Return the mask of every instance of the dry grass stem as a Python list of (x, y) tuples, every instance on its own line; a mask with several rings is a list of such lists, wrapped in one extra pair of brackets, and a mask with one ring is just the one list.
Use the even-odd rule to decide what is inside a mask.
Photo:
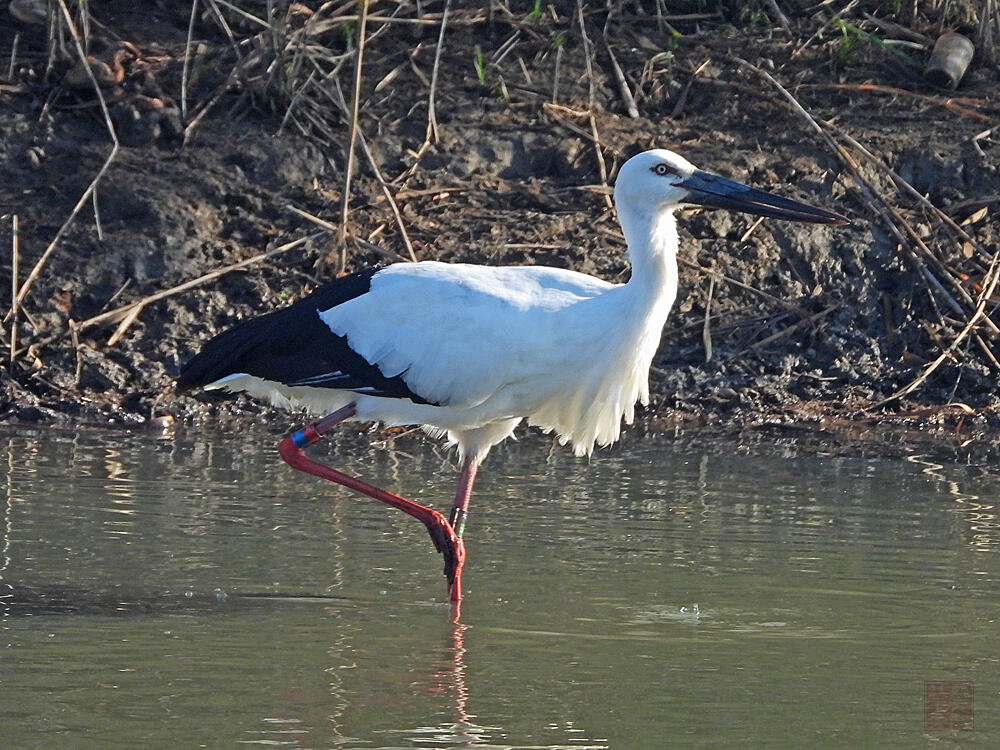
[(898, 39), (903, 39), (928, 48), (933, 45), (934, 39), (914, 31), (906, 27), (896, 23), (880, 19), (864, 11), (862, 15), (867, 21), (877, 28), (889, 34)]
[(306, 80), (294, 93), (290, 99), (281, 123), (277, 132), (279, 136), (284, 132), (285, 128), (289, 121), (297, 104), (308, 91), (313, 83), (316, 72), (310, 72)]
[(441, 16), (440, 27), (431, 76), (429, 81), (417, 65), (415, 59), (415, 55), (420, 45), (410, 57), (410, 66), (414, 73), (429, 89), (427, 102), (428, 110), (427, 125), (423, 141), (416, 151), (406, 150), (412, 160), (412, 164), (390, 182), (397, 184), (403, 183), (413, 175), (419, 167), (420, 160), (433, 143), (437, 142), (439, 137), (436, 115), (436, 95), (441, 57), (450, 10), (450, 0), (445, 0), (444, 10)]
[(704, 69), (711, 62), (711, 58), (706, 58), (691, 74), (678, 96), (670, 115), (670, 119), (675, 119), (681, 116), (683, 112), (691, 86), (694, 81)]
[(335, 224), (293, 205), (289, 204), (286, 208), (299, 216), (332, 233), (337, 233), (340, 231), (339, 227)]
[(103, 242), (104, 236), (100, 216), (98, 197), (96, 188), (91, 194), (92, 202), (92, 206), (94, 214), (94, 219), (95, 227), (99, 241)]
[(932, 203), (922, 194), (880, 158), (874, 154), (845, 131), (833, 123), (825, 120), (822, 125), (834, 133), (890, 176), (895, 184), (919, 203), (933, 213), (963, 240), (975, 242), (971, 236), (947, 214)]
[(125, 334), (138, 317), (144, 308), (144, 305), (138, 304), (124, 316), (107, 342), (107, 346), (114, 346)]
[(215, 90), (201, 107), (196, 115), (185, 125), (183, 133), (182, 145), (187, 145), (195, 130), (204, 118), (214, 107), (228, 90), (237, 77), (239, 69), (239, 66), (234, 66), (230, 72), (226, 80), (220, 85)]
[[(238, 61), (242, 61), (242, 55), (240, 51), (240, 44), (237, 40), (223, 13), (220, 11), (216, 0), (206, 0), (210, 6), (220, 28), (222, 28), (228, 39)], [(235, 10), (232, 6), (227, 3), (223, 2), (228, 8)]]
[(986, 307), (990, 301), (1000, 279), (1000, 250), (994, 256), (987, 274), (984, 280), (984, 287), (975, 310), (962, 329), (936, 359), (929, 364), (914, 380), (890, 396), (872, 405), (872, 408), (884, 405), (900, 398), (914, 391), (945, 361), (953, 357), (953, 353), (974, 329), (981, 318), (985, 315)]
[(445, 0), (433, 65), (428, 96), (428, 127), (424, 142), (437, 142), (439, 138), (438, 125), (436, 117), (436, 94), (440, 65), (451, 2), (451, 0)]
[(998, 46), (1000, 46), (1000, 2), (996, 0), (983, 0), (983, 4), (980, 10), (979, 23), (975, 33), (976, 46), (985, 64), (994, 66), (998, 61)]
[(9, 361), (12, 368), (13, 366), (17, 349), (17, 332), (18, 316), (17, 281), (19, 273), (19, 216), (15, 213), (12, 217), (12, 241), (11, 264), (11, 305), (9, 313), (11, 324), (9, 347), (10, 355)]
[(194, 26), (197, 15), (198, 0), (192, 0), (192, 4), (184, 53), (181, 81), (181, 100), (180, 104), (182, 121), (187, 122), (187, 92), (189, 77), (191, 58), (191, 49), (193, 38)]
[(394, 252), (381, 247), (366, 239), (355, 236), (349, 237), (362, 248), (373, 252), (394, 262), (400, 261), (408, 263), (409, 259)]
[(981, 158), (986, 159), (987, 155), (978, 141), (986, 139), (1000, 128), (1000, 124), (980, 132), (971, 137), (969, 141)]
[(561, 43), (556, 49), (552, 87), (552, 91), (551, 102), (554, 104), (558, 102), (558, 92), (560, 72), (561, 63), (563, 52), (563, 46)]
[(738, 242), (741, 243), (745, 242), (752, 234), (761, 224), (764, 220), (765, 217), (761, 216), (756, 219), (740, 238)]
[(995, 371), (1000, 372), (1000, 361), (979, 334), (974, 334), (974, 341), (986, 357), (991, 366)]
[(70, 214), (39, 258), (21, 286), (16, 296), (18, 304), (23, 302), (64, 234), (92, 195), (101, 180), (118, 154), (119, 148), (119, 141), (101, 89), (95, 78), (90, 66), (86, 64), (86, 55), (81, 38), (73, 22), (64, 0), (57, 0), (61, 15), (68, 27), (75, 45), (77, 53), (94, 88), (108, 131), (113, 143), (111, 151), (96, 175), (80, 197)]
[(705, 363), (711, 362), (713, 352), (711, 330), (711, 311), (715, 282), (715, 275), (709, 272), (708, 281), (708, 286), (706, 291), (705, 310), (702, 331), (702, 339), (705, 355)]
[[(552, 116), (559, 124), (587, 141), (593, 142), (594, 138), (594, 130), (586, 130), (567, 121), (559, 115), (564, 114), (573, 117), (591, 119), (591, 114), (586, 111), (578, 111), (565, 106), (548, 102), (543, 102), (543, 111)], [(602, 192), (610, 195), (610, 188), (606, 181), (600, 186)], [(606, 147), (603, 143), (598, 143), (603, 152)]]
[[(264, 28), (269, 28), (268, 22), (237, 6), (225, 0), (208, 0), (214, 6), (217, 4), (225, 7), (240, 16)], [(217, 8), (213, 8), (217, 13)], [(224, 25), (228, 28), (228, 24)]]
[[(976, 304), (963, 285), (927, 245), (917, 232), (895, 207), (879, 195), (878, 199), (885, 207), (885, 214), (889, 226), (896, 227), (895, 236), (900, 237), (898, 227), (902, 227), (910, 241), (903, 243), (913, 255), (919, 269), (937, 288), (952, 308), (962, 317), (967, 317), (971, 312), (960, 305), (944, 288), (925, 263), (929, 263), (942, 277), (948, 280), (949, 284), (962, 300), (971, 308)], [(986, 323), (993, 333), (1000, 333), (1000, 329), (987, 317)], [(912, 252), (914, 248), (919, 251), (919, 256)]]
[(840, 11), (836, 12), (822, 23), (810, 37), (796, 47), (789, 56), (794, 59), (805, 50), (810, 47), (815, 40), (821, 37), (823, 33), (833, 20), (837, 19), (851, 10), (860, 0), (850, 0)]
[[(442, 14), (429, 13), (415, 18), (391, 16), (381, 16), (371, 15), (367, 18), (370, 24), (394, 24), (428, 26), (438, 26), (441, 22)], [(473, 15), (468, 17), (458, 18), (451, 17), (448, 22), (452, 26), (473, 26), (482, 23), (482, 17)], [(337, 21), (357, 21), (359, 16), (346, 15), (339, 17)]]
[[(354, 235), (348, 234), (348, 239), (361, 245), (366, 249), (371, 250), (384, 257), (393, 261), (411, 262), (411, 259), (376, 245), (369, 240), (365, 240)], [(335, 224), (304, 210), (292, 205), (287, 205), (289, 210), (331, 233), (339, 233), (339, 227)]]
[(491, 61), (495, 66), (499, 66), (507, 56), (514, 48), (521, 36), (521, 31), (516, 28), (491, 56)]
[[(608, 186), (608, 172), (604, 157), (596, 122), (594, 115), (595, 97), (595, 85), (593, 67), (593, 48), (586, 30), (582, 0), (577, 0), (578, 21), (582, 39), (587, 73), (588, 87), (588, 116), (590, 128), (590, 137), (594, 146), (596, 159), (602, 185)], [(611, 195), (605, 194), (603, 198), (608, 209), (613, 211), (614, 207)]]
[(474, 189), (471, 186), (455, 185), (449, 186), (437, 186), (421, 189), (404, 189), (398, 190), (395, 194), (395, 198), (398, 202), (420, 197), (431, 196), (436, 196), (447, 197), (452, 194), (466, 192)]
[[(769, 321), (774, 323), (775, 317), (773, 311), (757, 315), (750, 315), (720, 326), (720, 319), (739, 315), (756, 308), (756, 304), (751, 304), (723, 310), (713, 310), (712, 316), (716, 333), (735, 330), (751, 324)], [(664, 330), (663, 338), (668, 339), (684, 332), (703, 328), (704, 320), (697, 320)]]
[[(388, 184), (383, 175), (364, 135), (363, 130), (357, 122), (356, 127), (358, 140), (380, 187), (389, 205), (411, 261), (416, 262), (417, 258), (400, 211)], [(337, 94), (337, 98), (335, 102), (342, 110), (346, 111), (346, 104), (342, 92), (336, 79), (334, 77), (334, 88)], [(327, 95), (331, 96), (328, 91), (323, 90)]]
[(7, 79), (9, 81), (13, 81), (16, 66), (17, 54), (20, 38), (20, 32), (14, 34), (12, 44), (9, 65)]
[(353, 87), (353, 95), (349, 125), (349, 137), (347, 149), (341, 215), (341, 225), (337, 235), (339, 255), (336, 273), (342, 273), (347, 267), (347, 241), (351, 188), (355, 159), (355, 145), (358, 137), (361, 90), (367, 22), (368, 0), (361, 0), (361, 17), (359, 22), (358, 39)]
[(839, 155), (841, 151), (829, 136), (825, 132), (815, 119), (785, 87), (767, 72), (743, 59), (737, 57), (733, 60), (741, 66), (750, 70), (770, 83), (793, 107), (821, 137), (834, 152)]
[(70, 332), (72, 345), (74, 349), (75, 358), (74, 381), (75, 387), (79, 388), (81, 380), (83, 364), (77, 326), (75, 320), (71, 319), (68, 322), (68, 327)]
[(818, 90), (853, 91), (881, 94), (889, 96), (904, 96), (924, 101), (943, 107), (956, 114), (989, 123), (993, 123), (993, 118), (968, 107), (981, 107), (987, 105), (986, 101), (969, 97), (939, 96), (920, 93), (900, 88), (868, 83), (844, 84), (802, 84), (802, 88)]
[(402, 239), (408, 253), (410, 261), (417, 262), (417, 257), (398, 206), (389, 186), (381, 172), (364, 136), (359, 128), (359, 137), (362, 148), (375, 175), (381, 189), (390, 207)]

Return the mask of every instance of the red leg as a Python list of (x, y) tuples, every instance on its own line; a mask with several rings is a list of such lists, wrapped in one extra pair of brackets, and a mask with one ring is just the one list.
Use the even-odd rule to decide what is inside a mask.
[(441, 513), (389, 492), (306, 457), (302, 448), (316, 441), (331, 428), (354, 415), (356, 411), (354, 405), (349, 405), (321, 419), (302, 430), (283, 439), (279, 445), (279, 454), (293, 468), (345, 486), (396, 508), (416, 518), (425, 524), (437, 550), (443, 554), (445, 561), (444, 572), (448, 579), (450, 590), (454, 591), (458, 573), (464, 561), (464, 549), (451, 524)]
[(463, 538), (472, 489), (478, 466), (477, 462), (471, 458), (466, 458), (463, 464), (455, 499), (450, 515), (449, 522), (457, 539), (457, 563), (450, 589), (450, 598), (453, 603), (459, 602), (462, 598), (461, 589), (461, 574), (465, 559), (465, 551)]

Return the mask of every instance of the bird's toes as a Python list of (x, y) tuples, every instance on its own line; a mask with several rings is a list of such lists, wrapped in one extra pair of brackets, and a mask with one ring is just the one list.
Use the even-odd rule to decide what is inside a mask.
[(461, 538), (457, 536), (451, 525), (443, 515), (435, 513), (431, 520), (427, 522), (427, 529), (437, 551), (444, 556), (444, 574), (448, 580), (449, 586), (453, 584), (461, 569), (464, 564), (465, 556), (464, 544)]
[(435, 512), (431, 520), (426, 523), (428, 531), (437, 551), (446, 555), (450, 547), (453, 546), (453, 541), (456, 537), (450, 525), (443, 515)]
[(453, 585), (459, 576), (465, 560), (465, 552), (464, 543), (461, 538), (455, 537), (455, 541), (444, 550), (444, 574), (448, 581), (449, 586)]

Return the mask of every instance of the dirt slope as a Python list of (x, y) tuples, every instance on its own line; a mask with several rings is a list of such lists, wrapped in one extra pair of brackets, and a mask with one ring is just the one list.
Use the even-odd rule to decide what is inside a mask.
[[(398, 220), (360, 146), (349, 210), (348, 270), (393, 257), (409, 257), (402, 226), (418, 259), (565, 266), (621, 282), (629, 275), (617, 222), (600, 194), (581, 187), (599, 185), (631, 154), (654, 145), (674, 149), (704, 168), (849, 215), (851, 228), (811, 227), (713, 211), (682, 218), (681, 291), (651, 377), (656, 399), (646, 421), (727, 424), (857, 418), (996, 427), (997, 337), (986, 322), (996, 305), (989, 300), (973, 332), (964, 334), (998, 251), (999, 135), (975, 138), (1000, 120), (997, 69), (982, 50), (957, 92), (932, 87), (920, 75), (928, 51), (865, 19), (863, 12), (933, 40), (946, 22), (974, 36), (976, 16), (941, 19), (933, 9), (895, 13), (865, 2), (837, 23), (826, 8), (785, 1), (790, 30), (768, 17), (768, 3), (667, 3), (671, 17), (648, 15), (657, 4), (585, 5), (582, 21), (575, 3), (491, 4), (453, 1), (439, 53), (442, 3), (371, 2), (362, 70), (359, 127), (399, 209)], [(189, 5), (168, 3), (121, 4), (92, 0), (89, 50), (107, 62), (121, 49), (122, 82), (102, 90), (120, 146), (84, 207), (60, 237), (23, 302), (16, 326), (18, 353), (0, 392), (0, 419), (78, 418), (138, 425), (156, 415), (192, 418), (267, 411), (245, 400), (221, 403), (172, 393), (172, 376), (198, 345), (233, 322), (301, 297), (337, 268), (336, 234), (322, 230), (292, 207), (339, 225), (349, 127), (337, 90), (350, 102), (358, 30), (351, 3), (280, 5), (269, 20), (264, 2), (236, 2), (245, 14), (225, 10), (226, 29), (209, 9), (196, 18), (188, 44)], [(74, 89), (72, 35), (49, 69), (47, 30), (6, 17), (0, 28), (0, 60), (13, 60), (11, 77), (0, 89), (0, 287), (10, 289), (11, 215), (19, 217), (19, 284), (46, 250), (113, 150), (108, 128), (90, 81)], [(83, 326), (75, 348), (69, 326), (310, 234), (315, 238), (267, 260), (144, 306), (114, 344), (108, 344), (119, 320)], [(761, 71), (771, 75), (840, 145), (866, 185)], [(875, 404), (910, 383), (948, 347), (950, 355), (912, 393), (883, 407)], [(964, 237), (892, 180), (885, 165), (958, 224)], [(437, 137), (425, 143), (434, 67)], [(851, 135), (884, 165), (851, 146), (839, 133)], [(2, 332), (5, 352), (14, 328), (8, 318)], [(639, 116), (629, 116), (626, 87)]]

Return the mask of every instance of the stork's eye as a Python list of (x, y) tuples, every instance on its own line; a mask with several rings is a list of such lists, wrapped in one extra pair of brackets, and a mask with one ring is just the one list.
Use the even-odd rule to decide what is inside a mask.
[(659, 163), (652, 168), (652, 170), (656, 175), (660, 176), (664, 176), (672, 174), (676, 174), (676, 171), (666, 164), (664, 163)]

